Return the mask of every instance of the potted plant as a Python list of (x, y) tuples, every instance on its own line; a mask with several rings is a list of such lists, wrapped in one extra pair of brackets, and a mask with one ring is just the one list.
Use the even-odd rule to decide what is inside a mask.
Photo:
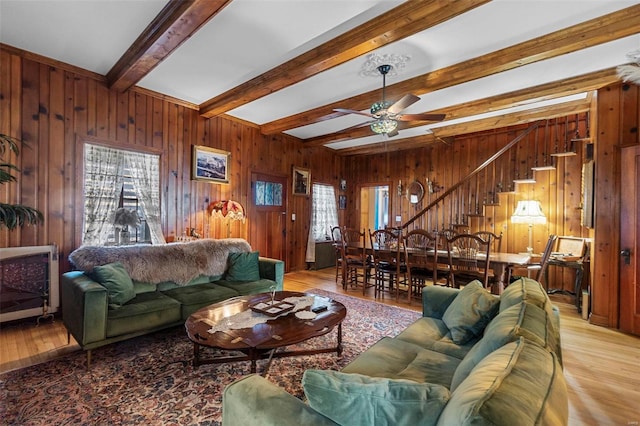
[(140, 218), (135, 210), (130, 210), (123, 208), (119, 208), (115, 211), (113, 223), (114, 227), (120, 232), (116, 232), (116, 238), (120, 244), (128, 243), (130, 235), (129, 232), (129, 226), (133, 227), (137, 226), (140, 222)]
[[(11, 230), (29, 225), (33, 225), (44, 222), (43, 214), (37, 209), (27, 206), (19, 204), (11, 204), (0, 202), (0, 229), (4, 226)], [(4, 134), (0, 134), (0, 184), (17, 181), (17, 178), (10, 173), (15, 172), (20, 172), (20, 169), (15, 165), (5, 161), (4, 157), (7, 152), (13, 152), (17, 157), (19, 154), (19, 141), (14, 138)]]

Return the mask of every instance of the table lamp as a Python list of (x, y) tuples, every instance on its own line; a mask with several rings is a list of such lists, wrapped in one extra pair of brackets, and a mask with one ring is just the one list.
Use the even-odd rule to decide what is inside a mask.
[(246, 218), (244, 207), (238, 202), (230, 200), (223, 200), (211, 202), (207, 208), (210, 216), (226, 220), (227, 228), (227, 238), (231, 237), (230, 222), (232, 220), (241, 220), (244, 222)]
[(515, 210), (511, 217), (511, 223), (524, 223), (528, 224), (528, 243), (527, 252), (532, 255), (533, 252), (532, 229), (533, 224), (546, 224), (546, 217), (542, 211), (541, 204), (539, 201), (533, 200), (522, 200), (518, 202)]

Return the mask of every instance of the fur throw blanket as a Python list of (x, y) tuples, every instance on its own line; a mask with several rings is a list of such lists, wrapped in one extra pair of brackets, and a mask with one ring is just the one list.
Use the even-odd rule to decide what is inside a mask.
[(228, 254), (232, 252), (248, 252), (252, 249), (246, 240), (239, 238), (218, 239), (206, 239), (183, 243), (173, 243), (161, 245), (103, 246), (84, 246), (77, 249), (69, 255), (69, 259), (75, 268), (90, 274), (95, 266), (118, 262), (122, 263), (132, 279), (141, 282), (157, 283), (172, 281), (179, 285), (184, 285), (200, 275), (208, 275), (212, 276), (221, 275), (226, 271)]

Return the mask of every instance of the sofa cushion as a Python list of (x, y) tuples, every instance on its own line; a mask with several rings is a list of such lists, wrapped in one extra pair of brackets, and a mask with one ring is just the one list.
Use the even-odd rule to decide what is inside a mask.
[(132, 333), (151, 330), (155, 328), (166, 326), (170, 324), (178, 324), (182, 321), (181, 316), (181, 307), (179, 302), (159, 292), (147, 292), (138, 295), (119, 309), (109, 311), (107, 322), (106, 337), (112, 337)]
[(548, 350), (555, 352), (559, 345), (551, 321), (545, 311), (537, 306), (522, 302), (499, 313), (488, 325), (481, 340), (472, 348), (457, 368), (452, 380), (450, 390), (455, 390), (462, 381), (468, 376), (475, 366), (481, 362), (486, 356), (508, 343), (517, 340), (520, 336)]
[(508, 308), (521, 302), (527, 302), (535, 305), (542, 309), (548, 310), (551, 304), (550, 300), (545, 290), (540, 283), (530, 278), (522, 277), (507, 286), (500, 296), (500, 311)]
[(277, 287), (277, 283), (275, 281), (267, 279), (260, 279), (253, 281), (238, 281), (220, 280), (215, 283), (221, 286), (226, 287), (236, 292), (240, 295), (247, 295), (268, 292), (274, 287), (278, 288)]
[(162, 293), (176, 300), (181, 303), (181, 316), (184, 321), (196, 311), (204, 307), (239, 295), (237, 292), (229, 288), (212, 283), (202, 283), (204, 284), (191, 285), (182, 287), (178, 287), (170, 290), (165, 291)]
[(228, 258), (228, 269), (225, 276), (225, 281), (255, 281), (260, 279), (259, 264), (259, 252), (255, 251), (253, 252), (233, 253), (229, 253)]
[(403, 379), (412, 380), (416, 382), (438, 384), (449, 388), (454, 373), (461, 360), (457, 358), (421, 347), (395, 338), (384, 337), (357, 357), (340, 371), (347, 373), (363, 374), (367, 376), (394, 379)]
[(438, 421), (438, 425), (496, 425), (501, 424), (524, 425), (566, 425), (568, 421), (568, 394), (565, 380), (555, 354), (521, 337), (517, 341), (509, 343), (485, 357), (464, 381), (453, 392)]
[(93, 271), (93, 275), (97, 281), (107, 289), (109, 302), (109, 306), (113, 308), (118, 308), (134, 298), (136, 294), (133, 283), (123, 265), (119, 262), (107, 264), (94, 267)]
[(481, 334), (485, 327), (497, 312), (499, 304), (499, 299), (488, 292), (477, 279), (466, 285), (458, 294), (446, 310), (442, 318), (445, 325), (449, 328), (453, 342), (457, 344), (463, 344)]
[(310, 370), (304, 372), (302, 383), (309, 405), (314, 409), (339, 424), (358, 425), (411, 425), (415, 424), (428, 425), (435, 425), (438, 417), (449, 398), (449, 390), (442, 386), (429, 383), (418, 383), (410, 380), (379, 378), (328, 370)]
[(398, 335), (394, 338), (401, 340), (420, 346), (423, 348), (432, 350), (461, 359), (463, 359), (469, 351), (480, 338), (474, 337), (463, 345), (459, 345), (453, 342), (450, 331), (441, 319), (426, 317), (422, 317), (410, 325)]

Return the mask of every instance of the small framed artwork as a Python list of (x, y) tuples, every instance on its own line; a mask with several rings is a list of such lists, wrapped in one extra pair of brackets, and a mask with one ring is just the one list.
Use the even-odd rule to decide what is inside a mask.
[(341, 191), (345, 191), (347, 188), (347, 183), (345, 179), (341, 179), (340, 182), (340, 189)]
[(220, 183), (229, 183), (229, 164), (230, 152), (203, 146), (194, 145), (192, 155), (192, 179), (197, 180), (201, 180)]
[(347, 200), (346, 195), (339, 195), (339, 209), (344, 210), (346, 209)]
[(306, 169), (293, 166), (293, 195), (309, 195), (310, 191), (311, 181), (310, 170)]

